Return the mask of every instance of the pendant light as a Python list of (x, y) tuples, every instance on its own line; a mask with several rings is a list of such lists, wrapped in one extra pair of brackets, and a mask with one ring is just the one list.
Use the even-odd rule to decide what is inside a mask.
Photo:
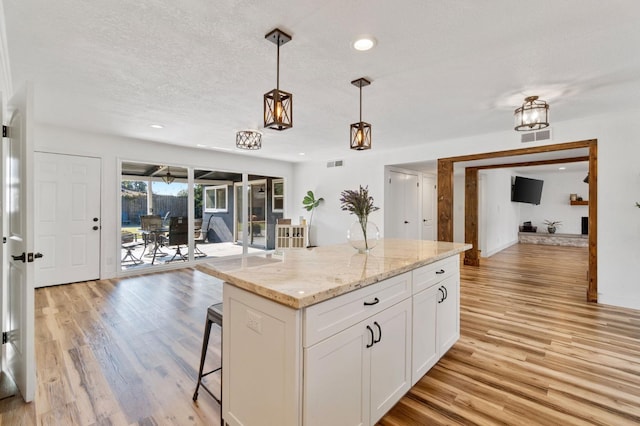
[(279, 70), (280, 46), (290, 41), (293, 37), (276, 28), (269, 33), (264, 37), (277, 45), (277, 81), (276, 88), (271, 91), (264, 94), (264, 127), (281, 131), (292, 127), (292, 94), (279, 90)]
[(236, 133), (236, 147), (240, 149), (251, 150), (257, 150), (261, 148), (261, 141), (262, 133), (252, 130), (243, 130)]
[(167, 166), (167, 174), (163, 176), (162, 175), (162, 180), (167, 184), (171, 184), (175, 179), (176, 178), (172, 175), (171, 175), (169, 166)]
[(365, 78), (358, 78), (350, 83), (360, 88), (360, 121), (357, 123), (351, 124), (350, 129), (350, 148), (356, 150), (366, 150), (371, 148), (371, 124), (362, 121), (362, 87), (370, 85), (372, 83)]
[(538, 100), (538, 96), (530, 96), (525, 98), (525, 101), (522, 106), (516, 109), (514, 113), (515, 125), (514, 130), (519, 131), (530, 131), (543, 129), (549, 126), (549, 105), (544, 101)]

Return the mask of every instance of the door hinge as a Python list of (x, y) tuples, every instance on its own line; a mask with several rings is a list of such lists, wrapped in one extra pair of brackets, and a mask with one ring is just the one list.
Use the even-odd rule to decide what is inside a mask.
[(4, 125), (2, 127), (2, 137), (7, 137), (8, 133), (8, 127)]
[(2, 344), (4, 344), (8, 343), (9, 339), (9, 333), (7, 332), (2, 332)]

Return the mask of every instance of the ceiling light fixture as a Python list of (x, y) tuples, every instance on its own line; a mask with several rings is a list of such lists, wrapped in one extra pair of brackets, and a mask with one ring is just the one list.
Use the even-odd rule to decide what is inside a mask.
[(171, 175), (169, 166), (167, 166), (167, 173), (166, 175), (162, 177), (162, 179), (166, 184), (170, 184), (175, 180), (175, 176)]
[(365, 78), (358, 78), (350, 83), (360, 88), (360, 121), (357, 123), (351, 124), (350, 129), (350, 148), (356, 150), (366, 150), (371, 148), (371, 124), (362, 121), (362, 87), (370, 85), (372, 83)]
[(262, 133), (254, 130), (244, 130), (236, 132), (236, 147), (241, 149), (250, 150), (256, 150), (261, 149), (262, 144), (261, 143)]
[(514, 130), (519, 131), (526, 131), (539, 130), (549, 126), (549, 105), (544, 101), (538, 100), (538, 96), (530, 96), (525, 98), (525, 101), (523, 105), (515, 110), (514, 114), (515, 120), (515, 125)]
[(281, 131), (292, 127), (292, 94), (279, 90), (279, 70), (280, 46), (290, 41), (293, 37), (276, 28), (264, 37), (277, 45), (277, 82), (276, 89), (264, 94), (264, 127)]
[(376, 45), (376, 39), (370, 36), (361, 36), (356, 40), (354, 41), (352, 45), (354, 49), (358, 50), (359, 51), (367, 51), (371, 49)]
[(151, 124), (150, 127), (156, 129), (162, 129), (165, 127), (159, 124)]

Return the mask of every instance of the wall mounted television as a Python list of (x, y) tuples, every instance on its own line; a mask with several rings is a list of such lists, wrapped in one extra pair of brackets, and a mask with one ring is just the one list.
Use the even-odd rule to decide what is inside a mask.
[(517, 202), (528, 203), (538, 205), (540, 204), (543, 184), (542, 180), (527, 178), (519, 176), (516, 176), (512, 187), (511, 202)]

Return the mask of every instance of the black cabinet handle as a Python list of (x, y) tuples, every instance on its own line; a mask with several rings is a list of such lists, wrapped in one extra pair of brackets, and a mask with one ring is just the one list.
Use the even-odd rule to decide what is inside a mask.
[(381, 329), (380, 325), (376, 322), (374, 322), (374, 325), (378, 328), (379, 334), (378, 339), (373, 341), (374, 344), (380, 342), (381, 340)]
[(445, 270), (443, 269), (438, 270), (440, 271), (436, 271), (437, 276), (438, 275), (446, 273), (445, 272)]
[(442, 299), (438, 300), (437, 304), (438, 303), (442, 303), (443, 302), (445, 298), (445, 294), (443, 290), (443, 289), (442, 285), (439, 289), (438, 287), (438, 291), (442, 293)]
[(368, 324), (366, 327), (369, 330), (371, 338), (371, 343), (366, 345), (366, 348), (368, 348), (372, 347), (375, 343), (374, 333), (372, 329)]
[(410, 222), (405, 220), (404, 223), (404, 224), (408, 224)]
[(448, 297), (448, 291), (446, 287), (444, 286), (442, 286), (442, 287), (444, 291), (444, 299), (446, 300)]
[(367, 306), (371, 306), (376, 304), (380, 302), (380, 300), (376, 297), (375, 297), (373, 302), (366, 302), (365, 300), (364, 305)]

